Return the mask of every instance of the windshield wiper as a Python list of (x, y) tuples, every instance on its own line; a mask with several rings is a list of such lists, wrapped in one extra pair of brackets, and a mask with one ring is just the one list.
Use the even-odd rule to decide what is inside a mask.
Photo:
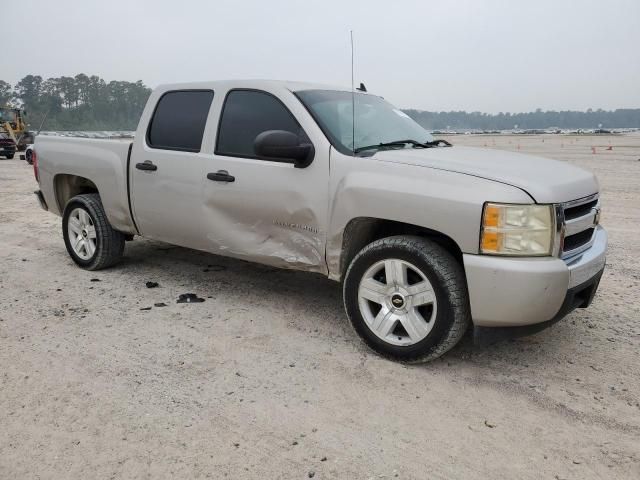
[(413, 148), (428, 148), (437, 147), (441, 145), (439, 144), (444, 144), (444, 146), (453, 146), (445, 140), (436, 140), (429, 142), (422, 143), (415, 140), (408, 139), (406, 140), (400, 140), (389, 142), (385, 142), (377, 144), (366, 146), (356, 148), (354, 152), (359, 153), (366, 150), (378, 149), (386, 147), (403, 146), (409, 144), (413, 146)]
[(387, 147), (399, 146), (403, 146), (407, 144), (411, 144), (415, 147), (421, 147), (424, 145), (418, 141), (412, 140), (398, 140), (396, 141), (379, 143), (377, 144), (367, 146), (359, 147), (354, 150), (356, 154), (357, 153), (367, 150), (376, 149)]
[(445, 140), (441, 139), (437, 140), (435, 140), (430, 142), (426, 142), (422, 145), (427, 148), (432, 147), (438, 147), (442, 145), (442, 146), (451, 147), (452, 145), (451, 143)]

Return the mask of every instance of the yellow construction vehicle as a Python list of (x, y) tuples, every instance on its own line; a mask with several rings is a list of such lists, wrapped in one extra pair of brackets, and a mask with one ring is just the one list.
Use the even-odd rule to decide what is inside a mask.
[(28, 126), (25, 119), (26, 113), (24, 110), (18, 108), (8, 107), (0, 107), (0, 133), (5, 133), (14, 141), (18, 151), (24, 151), (29, 144), (33, 143), (33, 133), (28, 130)]

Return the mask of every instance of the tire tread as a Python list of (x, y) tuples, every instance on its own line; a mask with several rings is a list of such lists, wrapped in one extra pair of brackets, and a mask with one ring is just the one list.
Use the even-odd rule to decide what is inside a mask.
[[(91, 271), (107, 268), (117, 263), (121, 258), (123, 254), (125, 243), (125, 235), (122, 233), (113, 229), (110, 224), (106, 216), (99, 194), (94, 193), (76, 195), (68, 203), (65, 209), (65, 215), (72, 206), (77, 203), (89, 210), (94, 222), (96, 233), (99, 239), (96, 254), (89, 264), (83, 265), (77, 262), (81, 267)], [(63, 234), (66, 238), (67, 233), (63, 223)], [(76, 260), (70, 250), (71, 257)]]
[[(441, 278), (441, 285), (446, 293), (453, 311), (453, 322), (448, 332), (435, 347), (426, 352), (417, 354), (410, 358), (397, 358), (390, 354), (382, 354), (388, 357), (408, 363), (424, 363), (435, 359), (443, 355), (457, 344), (465, 334), (471, 322), (470, 309), (465, 275), (462, 267), (448, 251), (438, 244), (424, 237), (405, 235), (388, 237), (374, 241), (362, 249), (353, 259), (348, 268), (344, 278), (343, 287), (343, 299), (345, 299), (345, 309), (348, 313), (345, 291), (350, 282), (350, 274), (355, 266), (362, 258), (380, 250), (386, 250), (391, 248), (400, 249), (422, 258), (431, 263)], [(354, 319), (348, 314), (349, 319), (355, 330)]]

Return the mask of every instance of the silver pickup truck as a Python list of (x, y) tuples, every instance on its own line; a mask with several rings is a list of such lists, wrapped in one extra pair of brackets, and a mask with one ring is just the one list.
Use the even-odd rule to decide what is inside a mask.
[(433, 360), (454, 346), (469, 326), (541, 328), (557, 320), (575, 308), (590, 305), (605, 265), (607, 234), (599, 224), (600, 206), (598, 184), (593, 174), (564, 162), (495, 150), (460, 147), (437, 140), (405, 114), (380, 97), (364, 92), (309, 84), (275, 81), (221, 81), (160, 86), (151, 94), (133, 141), (37, 136), (33, 165), (40, 188), (36, 193), (43, 208), (62, 217), (62, 232), (69, 255), (81, 267), (92, 271), (113, 265), (122, 257), (125, 241), (139, 235), (182, 246), (280, 267), (321, 273), (342, 284), (346, 313), (356, 331), (371, 348), (384, 355), (407, 362)]

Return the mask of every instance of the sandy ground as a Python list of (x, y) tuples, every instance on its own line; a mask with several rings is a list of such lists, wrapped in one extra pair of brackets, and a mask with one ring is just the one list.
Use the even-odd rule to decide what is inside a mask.
[[(276, 270), (145, 240), (129, 242), (124, 263), (110, 270), (93, 273), (76, 268), (64, 249), (59, 218), (40, 210), (32, 193), (36, 186), (30, 167), (20, 160), (0, 162), (0, 479), (128, 478), (316, 478), (363, 479), (374, 478), (457, 479), (480, 478), (535, 479), (640, 478), (640, 300), (640, 137), (541, 136), (527, 137), (456, 136), (453, 142), (522, 151), (558, 158), (593, 170), (600, 177), (604, 207), (603, 222), (611, 234), (608, 265), (593, 307), (574, 312), (562, 322), (534, 336), (515, 340), (474, 342), (471, 335), (445, 357), (428, 365), (410, 367), (384, 360), (367, 350), (349, 327), (342, 309), (339, 285), (315, 275)], [(175, 304), (179, 293), (194, 292), (207, 300), (199, 304)], [(159, 281), (159, 288), (146, 289), (145, 281)]]

